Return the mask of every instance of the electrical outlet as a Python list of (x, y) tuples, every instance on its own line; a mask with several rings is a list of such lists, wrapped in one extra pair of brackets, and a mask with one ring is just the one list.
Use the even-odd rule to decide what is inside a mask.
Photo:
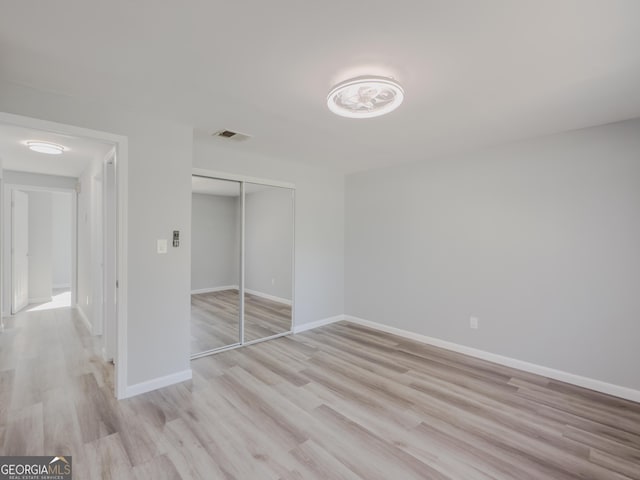
[(470, 328), (473, 329), (478, 329), (479, 327), (479, 322), (478, 318), (474, 317), (470, 317)]

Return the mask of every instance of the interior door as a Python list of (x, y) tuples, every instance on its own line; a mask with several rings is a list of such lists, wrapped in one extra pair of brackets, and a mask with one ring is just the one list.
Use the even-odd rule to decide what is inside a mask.
[(14, 190), (12, 193), (12, 217), (11, 215), (12, 226), (12, 313), (16, 313), (28, 305), (28, 270), (29, 266), (28, 249), (29, 240), (28, 227), (28, 194), (22, 191)]

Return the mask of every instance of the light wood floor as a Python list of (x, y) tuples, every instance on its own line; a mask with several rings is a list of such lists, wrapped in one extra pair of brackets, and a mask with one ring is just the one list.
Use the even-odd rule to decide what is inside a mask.
[(365, 479), (369, 480), (444, 479), (640, 479), (640, 405), (345, 323), (341, 323), (192, 361), (194, 380), (119, 402), (113, 398), (110, 371), (92, 352), (94, 343), (76, 314), (70, 308), (17, 316), (0, 335), (0, 454), (73, 454), (74, 479)]
[[(234, 344), (239, 341), (239, 297), (237, 289), (224, 291), (195, 294), (191, 295), (191, 353), (193, 354)], [(253, 341), (291, 330), (291, 307), (283, 304), (250, 294), (245, 293), (245, 341)]]

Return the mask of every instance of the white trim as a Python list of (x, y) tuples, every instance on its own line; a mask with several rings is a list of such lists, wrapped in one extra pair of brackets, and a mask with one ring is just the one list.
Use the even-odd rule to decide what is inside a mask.
[(78, 196), (77, 191), (73, 191), (71, 194), (71, 246), (72, 253), (71, 258), (71, 282), (70, 286), (71, 294), (71, 305), (76, 305), (78, 302), (78, 286), (77, 282), (78, 276), (78, 267), (77, 263), (78, 257), (78, 245), (77, 241), (78, 223), (77, 213), (78, 205)]
[(640, 403), (640, 390), (633, 389), (547, 367), (474, 348), (427, 336), (374, 322), (345, 314), (344, 320), (357, 324), (388, 333), (473, 357), (549, 378), (607, 394)]
[[(10, 212), (10, 223), (6, 226), (9, 230), (10, 234), (10, 241), (6, 247), (10, 253), (10, 260), (11, 266), (9, 282), (10, 288), (11, 302), (10, 311), (13, 315), (17, 313), (29, 304), (28, 297), (29, 283), (27, 277), (26, 293), (27, 297), (23, 304), (17, 304), (18, 299), (16, 283), (16, 275), (17, 275), (15, 250), (16, 242), (16, 220), (17, 216), (15, 210), (18, 193), (26, 197), (24, 200), (28, 207), (29, 197), (27, 193), (13, 189), (9, 186), (8, 190), (10, 198), (9, 204)], [(26, 227), (28, 232), (29, 221), (28, 208), (27, 208), (27, 223)], [(28, 277), (29, 270), (28, 258), (26, 268)], [(23, 300), (23, 295), (20, 295), (21, 300)], [(28, 255), (28, 244), (27, 246), (27, 257)]]
[(293, 333), (296, 334), (309, 330), (317, 328), (334, 323), (340, 321), (346, 320), (346, 315), (338, 315), (336, 316), (330, 317), (311, 322), (298, 325), (294, 326)]
[(50, 296), (46, 297), (44, 297), (28, 298), (28, 304), (43, 303), (47, 303), (52, 301), (52, 297)]
[(105, 361), (112, 361), (116, 355), (117, 341), (117, 290), (116, 286), (117, 274), (117, 243), (118, 239), (117, 212), (117, 166), (116, 149), (114, 146), (101, 164), (104, 181), (102, 204), (102, 235), (103, 249), (102, 288), (103, 303), (102, 301), (103, 334), (102, 343)]
[(93, 335), (93, 331), (92, 326), (88, 318), (83, 310), (80, 305), (76, 305), (75, 307), (78, 312), (80, 317), (87, 328), (90, 334)]
[(5, 314), (4, 301), (4, 285), (5, 281), (4, 274), (5, 267), (4, 250), (4, 227), (5, 216), (4, 209), (5, 208), (4, 201), (4, 195), (3, 164), (2, 156), (0, 158), (0, 332), (3, 332), (5, 327), (3, 318)]
[(240, 186), (241, 203), (240, 201), (240, 253), (239, 290), (239, 336), (240, 344), (244, 346), (245, 340), (245, 276), (246, 272), (245, 265), (246, 258), (245, 253), (246, 213), (246, 192), (245, 183), (241, 181)]
[(192, 379), (192, 370), (188, 369), (176, 373), (146, 381), (126, 387), (124, 394), (121, 398), (128, 398), (175, 384)]
[(117, 235), (116, 256), (117, 261), (116, 274), (116, 280), (118, 284), (116, 291), (117, 304), (116, 311), (117, 344), (114, 356), (116, 377), (115, 388), (115, 398), (122, 398), (126, 395), (127, 383), (128, 348), (128, 305), (127, 301), (128, 289), (128, 138), (119, 136), (120, 140), (116, 144), (116, 201), (117, 205), (116, 220)]
[(291, 300), (276, 296), (250, 289), (246, 288), (243, 290), (247, 293), (260, 297), (279, 303), (291, 306), (292, 302)]
[(269, 186), (293, 189), (297, 187), (293, 183), (248, 176), (244, 175), (231, 173), (199, 168), (192, 168), (192, 175), (209, 177), (214, 178), (239, 182), (254, 183)]
[(296, 321), (296, 308), (297, 302), (295, 301), (296, 297), (296, 220), (296, 190), (292, 189), (291, 194), (292, 192), (292, 216), (291, 220), (292, 224), (292, 235), (291, 242), (292, 240), (291, 257), (291, 296), (292, 300), (291, 309), (291, 320), (290, 327), (293, 332)]
[(220, 291), (233, 290), (238, 290), (240, 286), (236, 285), (226, 285), (228, 286), (211, 287), (191, 290), (191, 294), (198, 294), (216, 292)]
[(65, 284), (53, 284), (52, 287), (54, 289), (69, 289), (71, 288), (71, 284), (69, 283)]

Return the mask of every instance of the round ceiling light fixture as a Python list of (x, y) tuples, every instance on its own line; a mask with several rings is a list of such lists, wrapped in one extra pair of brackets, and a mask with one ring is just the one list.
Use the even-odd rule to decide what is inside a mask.
[(343, 81), (332, 88), (327, 97), (327, 103), (329, 110), (338, 115), (350, 118), (370, 118), (379, 116), (389, 113), (397, 108), (402, 102), (404, 98), (404, 90), (395, 80), (386, 77), (372, 76), (362, 76)]
[(66, 149), (64, 146), (53, 143), (40, 141), (27, 141), (26, 144), (30, 150), (42, 153), (54, 155), (58, 155), (63, 153)]

